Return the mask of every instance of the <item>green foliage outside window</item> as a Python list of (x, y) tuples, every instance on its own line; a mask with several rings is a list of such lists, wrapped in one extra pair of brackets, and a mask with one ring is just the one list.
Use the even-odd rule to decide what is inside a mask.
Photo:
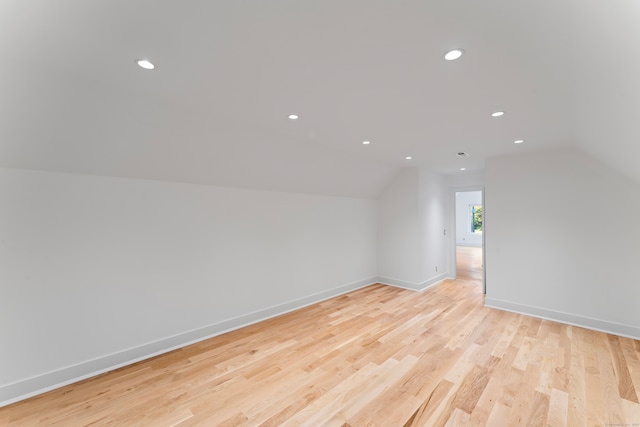
[(472, 218), (471, 231), (473, 233), (482, 233), (483, 229), (483, 209), (482, 205), (471, 205), (471, 220)]

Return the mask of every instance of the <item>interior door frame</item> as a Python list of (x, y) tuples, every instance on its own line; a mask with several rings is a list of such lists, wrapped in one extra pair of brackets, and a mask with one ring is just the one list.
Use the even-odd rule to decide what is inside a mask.
[(457, 278), (456, 259), (456, 233), (456, 193), (461, 192), (468, 192), (479, 191), (481, 192), (483, 211), (483, 222), (482, 245), (482, 264), (483, 268), (482, 273), (482, 288), (483, 294), (486, 294), (486, 249), (485, 251), (486, 227), (485, 214), (486, 214), (484, 186), (480, 185), (475, 186), (455, 187), (450, 187), (450, 213), (449, 218), (450, 224), (449, 228), (451, 231), (449, 238), (450, 244), (450, 258), (451, 262), (449, 270), (453, 278)]

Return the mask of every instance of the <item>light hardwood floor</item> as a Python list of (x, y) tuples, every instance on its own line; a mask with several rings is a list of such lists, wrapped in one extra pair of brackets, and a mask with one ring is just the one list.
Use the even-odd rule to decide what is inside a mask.
[(631, 426), (640, 424), (640, 341), (615, 336), (483, 307), (479, 281), (469, 280), (447, 281), (421, 293), (380, 285), (375, 285), (245, 328), (0, 409), (0, 425), (24, 426), (37, 425), (83, 426), (87, 425), (212, 426), (441, 426), (445, 425), (536, 426)]
[(475, 280), (482, 281), (482, 253), (483, 249), (480, 247), (458, 246), (456, 248), (456, 274), (458, 279), (463, 280)]

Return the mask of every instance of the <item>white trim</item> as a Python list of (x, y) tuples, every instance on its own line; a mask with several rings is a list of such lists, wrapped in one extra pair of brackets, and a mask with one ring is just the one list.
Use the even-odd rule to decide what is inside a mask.
[(0, 386), (0, 407), (70, 384), (128, 365), (190, 345), (230, 331), (234, 330), (284, 314), (297, 310), (302, 308), (379, 282), (377, 276), (349, 284), (327, 290), (298, 299), (233, 318), (227, 319), (217, 323), (111, 354), (12, 383)]
[(486, 297), (484, 306), (488, 307), (544, 319), (607, 333), (638, 340), (640, 339), (640, 328), (636, 326), (622, 324), (584, 316), (532, 306)]
[(439, 275), (420, 283), (411, 282), (405, 281), (398, 279), (389, 278), (385, 277), (378, 277), (378, 283), (395, 287), (416, 291), (423, 291), (449, 278), (447, 272)]

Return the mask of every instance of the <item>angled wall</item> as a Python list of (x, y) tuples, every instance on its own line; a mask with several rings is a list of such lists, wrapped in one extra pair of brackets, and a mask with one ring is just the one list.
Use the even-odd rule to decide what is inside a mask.
[(640, 254), (637, 244), (640, 239), (640, 185), (577, 149), (565, 149), (493, 158), (487, 162), (485, 196), (487, 305), (633, 337), (640, 338), (640, 288), (637, 284), (637, 264)]
[(375, 282), (376, 278), (376, 202), (372, 200), (248, 190), (153, 181), (18, 170), (0, 169), (0, 343), (0, 404), (116, 367)]

